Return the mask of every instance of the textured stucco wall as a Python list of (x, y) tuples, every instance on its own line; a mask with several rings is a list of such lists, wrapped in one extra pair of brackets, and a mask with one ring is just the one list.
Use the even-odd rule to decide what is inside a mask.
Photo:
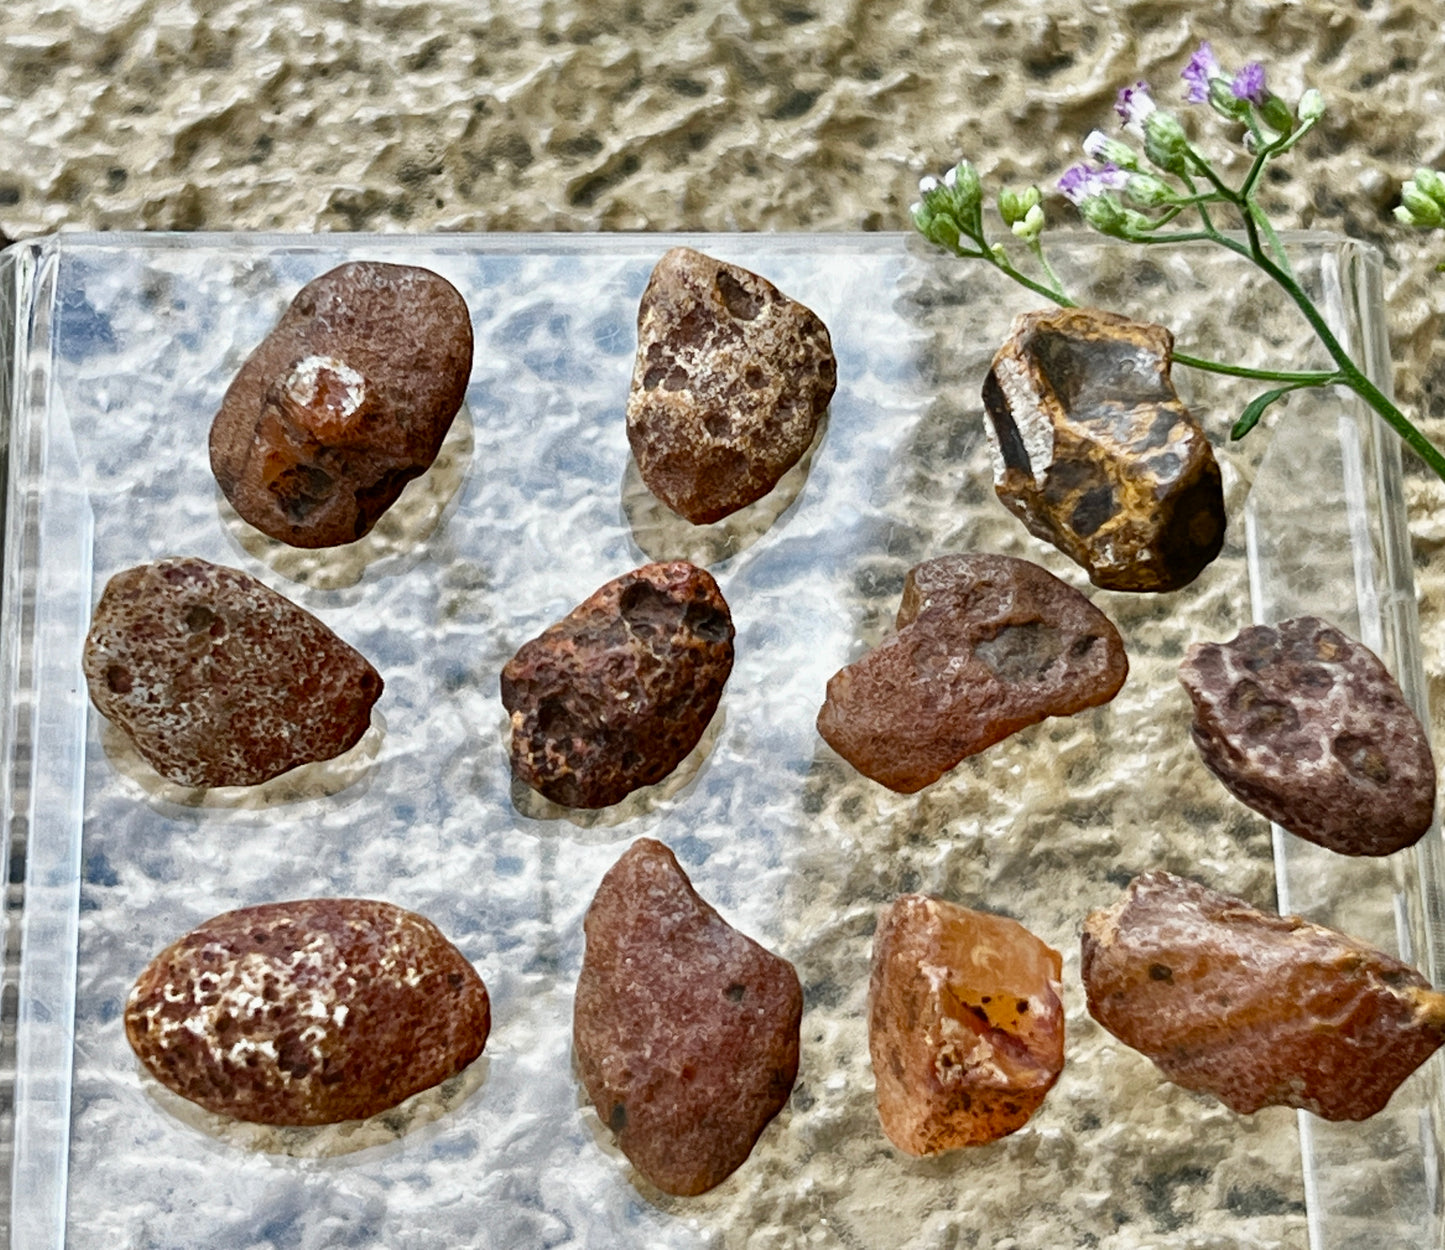
[[(16, 238), (58, 229), (432, 230), (605, 229), (875, 230), (901, 227), (919, 174), (967, 152), (994, 178), (1052, 183), (1090, 127), (1107, 124), (1116, 87), (1140, 75), (1177, 101), (1179, 69), (1197, 39), (1209, 36), (1224, 64), (1264, 59), (1273, 85), (1291, 99), (1309, 82), (1325, 92), (1331, 112), (1267, 191), (1283, 222), (1350, 231), (1384, 248), (1398, 395), (1445, 442), (1445, 354), (1438, 351), (1445, 278), (1431, 271), (1445, 240), (1398, 230), (1388, 212), (1416, 163), (1445, 163), (1445, 54), (1440, 5), (1429, 0), (1360, 0), (1352, 4), (1153, 0), (1084, 4), (1066, 0), (978, 4), (923, 0), (574, 1), (436, 0), (424, 4), (349, 0), (7, 0), (0, 12), (0, 230)], [(1438, 741), (1445, 741), (1445, 488), (1413, 461), (1407, 473)], [(1055, 197), (1054, 219), (1071, 217)]]

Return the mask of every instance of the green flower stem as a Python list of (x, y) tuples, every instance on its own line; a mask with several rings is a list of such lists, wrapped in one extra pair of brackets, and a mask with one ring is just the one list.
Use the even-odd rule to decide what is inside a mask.
[(1172, 356), (1174, 362), (1190, 368), (1213, 373), (1257, 380), (1287, 383), (1297, 388), (1318, 387), (1339, 383), (1345, 379), (1339, 371), (1294, 371), (1261, 369), (1218, 362), (1200, 358), (1176, 351)]
[(1036, 236), (1029, 241), (1029, 246), (1046, 275), (1057, 297), (1068, 298), (1064, 294), (1062, 284), (1045, 255), (1040, 239)]
[[(1215, 361), (1175, 351), (1172, 356), (1173, 362), (1201, 371), (1256, 380), (1296, 384), (1301, 387), (1323, 386), (1340, 381), (1340, 375), (1334, 371), (1293, 371), (1261, 369)], [(1039, 242), (1035, 252), (1054, 285), (1053, 290), (1037, 282), (1018, 270), (1009, 262), (986, 249), (974, 250), (959, 246), (954, 248), (955, 254), (964, 258), (985, 260), (1017, 283), (1063, 307), (1078, 307), (1077, 303), (1065, 293), (1057, 276), (1043, 253)]]
[(1317, 308), (1294, 279), (1278, 267), (1263, 253), (1256, 238), (1252, 246), (1252, 260), (1290, 296), (1315, 331), (1321, 342), (1337, 364), (1341, 382), (1363, 399), (1441, 479), (1445, 481), (1445, 457), (1370, 380), (1357, 366), (1333, 333)]

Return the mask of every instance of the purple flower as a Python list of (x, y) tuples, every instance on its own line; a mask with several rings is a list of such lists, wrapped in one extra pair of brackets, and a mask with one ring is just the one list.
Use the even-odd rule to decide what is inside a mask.
[(1107, 162), (1100, 167), (1084, 164), (1077, 164), (1066, 170), (1057, 183), (1060, 192), (1076, 206), (1107, 191), (1121, 189), (1127, 184), (1129, 175), (1114, 164)]
[(1210, 79), (1224, 77), (1223, 72), (1208, 41), (1203, 40), (1180, 75), (1189, 85), (1187, 100), (1191, 103), (1203, 103), (1208, 100)]
[(1150, 89), (1147, 81), (1139, 80), (1133, 86), (1120, 89), (1115, 105), (1116, 111), (1127, 126), (1141, 130), (1145, 119), (1154, 111), (1156, 106), (1150, 94)]
[(1231, 84), (1231, 90), (1235, 97), (1241, 100), (1246, 100), (1257, 106), (1262, 106), (1268, 97), (1265, 81), (1265, 70), (1260, 62), (1249, 62), (1235, 74)]

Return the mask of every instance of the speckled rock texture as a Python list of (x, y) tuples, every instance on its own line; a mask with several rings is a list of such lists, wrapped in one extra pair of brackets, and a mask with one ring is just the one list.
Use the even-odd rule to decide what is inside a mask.
[(244, 572), (184, 556), (127, 569), (111, 577), (94, 611), (82, 661), (91, 699), (100, 713), (124, 731), (155, 770), (180, 786), (253, 786), (303, 764), (335, 757), (355, 745), (370, 725), (372, 707), (383, 691), (383, 680), (370, 663), (315, 617)]
[(1302, 1108), (1330, 1120), (1363, 1120), (1381, 1110), (1399, 1085), (1445, 1041), (1445, 999), (1415, 969), (1347, 935), (1293, 917), (1261, 912), (1239, 899), (1161, 870), (1135, 878), (1118, 904), (1090, 913), (1083, 928), (1081, 973), (1091, 1015), (1120, 1040), (1147, 1055), (1169, 1079), (1187, 1088), (1211, 1093), (1237, 1112), (1249, 1114), (1271, 1104)]
[(1051, 542), (1086, 570), (1094, 584), (1112, 590), (1164, 592), (1187, 586), (1221, 550), (1226, 524), (1221, 478), (1208, 438), (1178, 397), (1170, 378), (1173, 335), (1163, 326), (1138, 322), (1098, 309), (1060, 307), (1019, 316), (982, 384), (997, 495), (1034, 535)]
[(1063, 957), (1014, 920), (913, 893), (897, 899), (882, 916), (874, 940), (869, 993), (869, 1042), (879, 1113), (885, 1133), (901, 1150), (918, 1157), (993, 1141), (1024, 1126), (1064, 1069)]
[(717, 521), (767, 494), (807, 450), (836, 387), (837, 367), (827, 329), (815, 314), (758, 275), (687, 248), (671, 248), (655, 267), (639, 306), (637, 356), (627, 408), (628, 437), (643, 481), (668, 507), (698, 525)]
[(909, 570), (896, 623), (898, 633), (832, 677), (816, 724), (823, 739), (859, 771), (895, 791), (909, 794), (931, 784), (966, 758), (1047, 717), (1069, 715), (1107, 702), (1117, 694), (1129, 671), (1123, 643), (1113, 623), (1082, 594), (1035, 564), (1009, 556), (961, 555), (936, 558)]
[(1250, 626), (1228, 643), (1198, 643), (1188, 650), (1179, 675), (1193, 702), (1192, 737), (1207, 765), (1235, 796), (1296, 835), (1346, 855), (1385, 855), (1415, 844), (1429, 828), (1435, 815), (1436, 767), (1425, 731), (1388, 671), (1372, 651), (1316, 617), (1301, 617), (1272, 626)]
[(608, 582), (562, 620), (522, 646), (501, 671), (501, 697), (512, 724), (511, 758), (514, 775), (546, 797), (568, 807), (597, 808), (614, 804), (639, 787), (659, 783), (695, 747), (716, 710), (733, 663), (734, 629), (727, 605), (710, 574), (684, 561), (648, 565)]
[(273, 538), (297, 547), (331, 547), (361, 539), (411, 480), (430, 467), (463, 400), (472, 362), (473, 340), (468, 306), (454, 287), (441, 276), (418, 267), (365, 261), (345, 264), (306, 283), (279, 322), (245, 362), (229, 388), (210, 429), (210, 459), (218, 484), (241, 517)]
[(125, 1030), (136, 1054), (161, 1084), (212, 1112), (268, 1125), (315, 1125), (366, 1118), (450, 1077), (481, 1055), (491, 1025), (488, 994), (477, 972), (429, 920), (386, 902), (338, 898), (264, 904), (225, 913), (201, 925), (161, 952), (142, 972), (125, 1004)]
[(585, 918), (586, 950), (575, 997), (574, 1038), (578, 1067), (589, 1098), (627, 1157), (648, 1181), (670, 1195), (693, 1196), (717, 1186), (746, 1161), (756, 1139), (789, 1098), (798, 1071), (802, 988), (792, 965), (734, 929), (695, 891), (670, 849), (655, 840), (641, 839), (633, 844), (603, 878)]

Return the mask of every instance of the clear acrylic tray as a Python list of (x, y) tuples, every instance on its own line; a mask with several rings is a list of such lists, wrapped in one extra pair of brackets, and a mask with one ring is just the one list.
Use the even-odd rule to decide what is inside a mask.
[[(1439, 832), (1386, 862), (1342, 859), (1279, 834), (1228, 796), (1196, 757), (1176, 665), (1189, 642), (1310, 610), (1378, 649), (1420, 708), (1423, 688), (1397, 444), (1348, 396), (1298, 394), (1239, 445), (1224, 436), (1255, 387), (1178, 368), (1179, 389), (1216, 441), (1231, 520), (1225, 552), (1190, 588), (1165, 597), (1088, 592), (1121, 627), (1133, 670), (1112, 705), (1017, 734), (910, 798), (861, 779), (820, 741), (812, 725), (828, 676), (889, 633), (906, 569), (924, 558), (967, 549), (1025, 555), (1084, 589), (1081, 571), (1025, 532), (992, 497), (980, 382), (1014, 315), (1038, 302), (1000, 279), (897, 236), (64, 236), (9, 249), (0, 260), (0, 391), (9, 447), (3, 602), (3, 803), (16, 879), (22, 879), (10, 1244), (16, 1248), (653, 1247), (1033, 1248), (1398, 1247), (1441, 1244), (1441, 1067), (1437, 1056), (1371, 1122), (1334, 1126), (1279, 1108), (1244, 1117), (1172, 1086), (1088, 1018), (1078, 978), (1079, 925), (1138, 872), (1160, 866), (1336, 926), (1403, 954), (1438, 982), (1444, 936)], [(492, 993), (495, 1026), (482, 1061), (438, 1090), (364, 1124), (284, 1132), (228, 1123), (193, 1110), (142, 1074), (120, 1025), (126, 990), (155, 951), (206, 918), (237, 905), (320, 894), (380, 897), (427, 914), (476, 963)], [(728, 920), (796, 963), (806, 991), (801, 1072), (791, 1100), (732, 1179), (699, 1199), (667, 1198), (636, 1177), (586, 1104), (571, 1064), (570, 1014), (586, 908), (602, 872), (640, 835), (661, 837)], [(478, 346), (466, 405), (435, 466), (362, 543), (331, 552), (291, 552), (236, 519), (210, 477), (205, 436), (228, 380), (306, 279), (358, 257), (424, 264), (449, 277), (471, 304)], [(248, 570), (315, 613), (374, 660), (388, 684), (371, 734), (349, 755), (249, 791), (188, 792), (158, 779), (90, 708), (78, 663), (92, 605), (114, 571), (168, 554), (193, 554)], [(631, 463), (623, 425), (639, 296), (655, 259), (681, 241), (757, 270), (815, 309), (832, 329), (840, 387), (815, 447), (771, 496), (719, 525), (694, 530), (651, 500)], [(1065, 954), (1067, 1069), (1033, 1121), (1005, 1141), (920, 1162), (893, 1150), (877, 1126), (863, 1017), (872, 931), (881, 906), (912, 889), (1011, 914)], [(553, 808), (511, 782), (497, 673), (515, 648), (611, 577), (650, 559), (684, 557), (710, 566), (734, 609), (739, 660), (706, 739), (668, 782), (595, 815)], [(1080, 299), (1169, 324), (1185, 350), (1258, 365), (1323, 363), (1297, 313), (1236, 257), (1192, 247), (1165, 255), (1080, 236), (1057, 244), (1056, 266)], [(1288, 241), (1298, 272), (1379, 384), (1388, 385), (1378, 256), (1344, 239), (1299, 235)]]

